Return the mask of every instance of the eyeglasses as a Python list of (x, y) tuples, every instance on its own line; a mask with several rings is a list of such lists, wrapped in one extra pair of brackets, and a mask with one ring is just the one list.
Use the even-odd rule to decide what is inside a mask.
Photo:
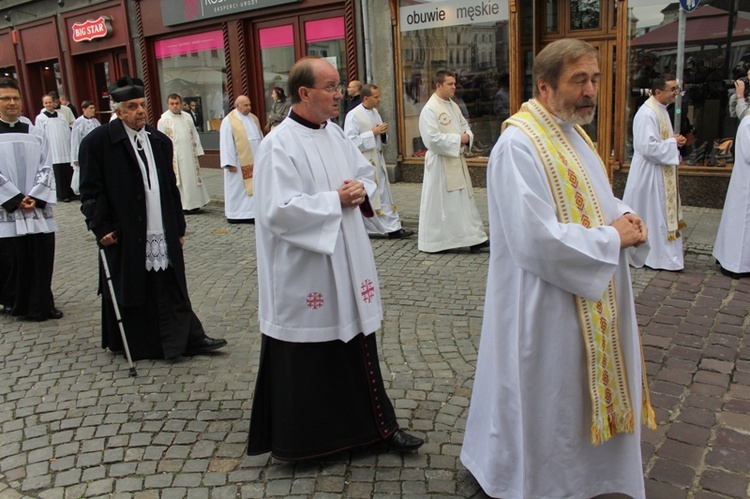
[(309, 87), (315, 89), (323, 90), (331, 94), (335, 94), (338, 92), (343, 94), (345, 90), (344, 86), (340, 84), (336, 85), (330, 85), (326, 87)]
[(679, 92), (680, 88), (677, 86), (672, 86), (674, 87), (662, 89), (661, 91), (667, 93), (672, 93)]
[(0, 97), (0, 102), (7, 103), (14, 102), (18, 103), (22, 101), (22, 97), (18, 97), (2, 96), (4, 97)]

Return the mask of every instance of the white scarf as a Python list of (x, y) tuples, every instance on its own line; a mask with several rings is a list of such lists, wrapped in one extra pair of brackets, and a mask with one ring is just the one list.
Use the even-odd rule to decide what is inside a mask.
[[(145, 127), (138, 131), (133, 130), (127, 126), (124, 126), (135, 154), (141, 172), (144, 185), (147, 215), (146, 252), (146, 258), (145, 265), (147, 270), (165, 270), (169, 265), (167, 247), (162, 218), (159, 185), (156, 163), (148, 136)], [(138, 142), (141, 143), (149, 165), (144, 164), (138, 151)]]

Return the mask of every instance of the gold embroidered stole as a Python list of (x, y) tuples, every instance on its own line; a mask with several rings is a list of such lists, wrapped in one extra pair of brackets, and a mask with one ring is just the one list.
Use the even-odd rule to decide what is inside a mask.
[[(473, 196), (473, 188), (464, 156), (461, 153), (458, 157), (454, 157), (439, 155), (443, 162), (446, 181), (446, 191), (450, 192), (463, 189), (468, 186), (468, 190), (469, 196)], [(460, 123), (454, 123), (454, 117), (462, 116), (460, 110), (456, 104), (450, 100), (446, 102), (438, 97), (437, 94), (433, 94), (426, 105), (430, 107), (436, 116), (439, 132), (443, 134), (462, 134)], [(445, 107), (446, 105), (450, 107), (452, 112), (448, 112)]]
[[(240, 114), (236, 109), (229, 114), (229, 119), (243, 177), (246, 192), (248, 196), (253, 196), (253, 179), (254, 159), (245, 127), (244, 123), (238, 115)], [(256, 116), (251, 113), (250, 115), (260, 131), (259, 121)]]
[[(352, 112), (357, 123), (360, 131), (371, 131), (375, 124), (371, 120), (367, 114), (363, 112), (361, 107), (357, 106)], [(374, 180), (379, 190), (378, 166), (378, 157), (377, 142), (378, 138), (374, 137), (377, 146), (373, 149), (361, 152), (373, 167), (374, 173)], [(378, 216), (382, 216), (382, 206), (379, 193), (376, 189), (376, 193), (373, 196), (369, 197), (370, 203)], [(373, 108), (374, 112), (379, 115), (378, 111)]]
[[(609, 283), (601, 299), (593, 302), (575, 295), (576, 305), (582, 330), (587, 360), (588, 382), (592, 408), (591, 441), (593, 445), (599, 445), (618, 433), (634, 431), (634, 414), (628, 384), (626, 368), (620, 341), (617, 301), (614, 278)], [(506, 121), (503, 127), (515, 126), (525, 133), (533, 143), (544, 166), (556, 205), (558, 218), (563, 223), (575, 223), (590, 228), (606, 224), (596, 193), (578, 156), (554, 117), (537, 100), (530, 100), (514, 115)], [(655, 416), (650, 404), (645, 368), (643, 368), (641, 384), (644, 391), (642, 413), (643, 422), (655, 429)], [(594, 144), (580, 126), (575, 129), (594, 151)], [(605, 168), (600, 159), (600, 167)]]
[[(666, 219), (668, 232), (667, 237), (667, 241), (673, 241), (680, 237), (679, 230), (686, 228), (686, 224), (683, 219), (681, 209), (681, 202), (678, 189), (678, 167), (675, 165), (660, 165), (663, 179), (666, 210)], [(673, 137), (673, 129), (660, 105), (652, 95), (644, 104), (654, 111), (658, 118), (659, 122), (659, 131), (661, 140), (666, 140)]]

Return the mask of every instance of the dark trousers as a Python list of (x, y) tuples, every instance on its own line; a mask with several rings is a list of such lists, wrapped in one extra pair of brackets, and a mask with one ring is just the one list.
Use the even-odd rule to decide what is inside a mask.
[(1, 253), (7, 258), (3, 263), (0, 278), (4, 280), (1, 292), (3, 304), (11, 307), (11, 314), (15, 316), (25, 316), (30, 319), (46, 319), (54, 305), (51, 283), (54, 266), (55, 236), (54, 232), (45, 234), (31, 234), (9, 238), (3, 238)]
[(70, 185), (72, 180), (73, 172), (73, 167), (67, 163), (63, 163), (61, 164), (54, 164), (53, 167), (55, 177), (57, 193), (57, 199), (60, 200), (69, 199), (75, 196), (75, 194)]

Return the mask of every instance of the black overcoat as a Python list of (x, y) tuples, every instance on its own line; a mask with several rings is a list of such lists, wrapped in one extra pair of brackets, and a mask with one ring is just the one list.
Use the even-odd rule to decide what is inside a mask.
[[(118, 234), (118, 243), (105, 248), (118, 303), (126, 307), (142, 305), (145, 301), (146, 291), (145, 287), (146, 237), (147, 227), (145, 193), (143, 178), (135, 153), (121, 120), (117, 119), (93, 130), (82, 141), (79, 154), (81, 210), (85, 216), (88, 229), (94, 233), (97, 240), (114, 231)], [(170, 265), (174, 268), (178, 283), (185, 300), (189, 302), (185, 273), (184, 258), (179, 238), (184, 236), (186, 225), (172, 164), (173, 145), (170, 139), (160, 131), (146, 125), (158, 175), (162, 216)], [(100, 291), (105, 284), (103, 271), (100, 264)]]

